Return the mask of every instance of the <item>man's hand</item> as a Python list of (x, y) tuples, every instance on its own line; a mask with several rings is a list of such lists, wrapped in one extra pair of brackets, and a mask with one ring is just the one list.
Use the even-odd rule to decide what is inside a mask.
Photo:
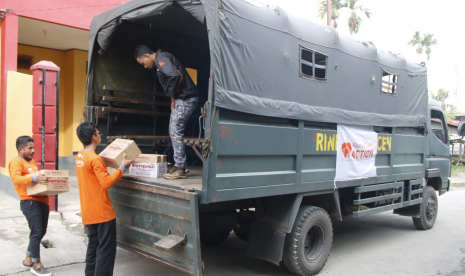
[(135, 160), (127, 160), (125, 154), (122, 161), (122, 165), (127, 168), (129, 168), (134, 161)]
[(171, 110), (173, 111), (175, 108), (175, 103), (176, 99), (175, 98), (171, 98)]
[(37, 178), (37, 184), (46, 184), (48, 183), (47, 178), (46, 176), (42, 174), (43, 175), (38, 175)]

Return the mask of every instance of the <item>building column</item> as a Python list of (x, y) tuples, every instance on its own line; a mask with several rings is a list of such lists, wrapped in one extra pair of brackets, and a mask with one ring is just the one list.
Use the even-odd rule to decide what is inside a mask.
[(18, 36), (18, 15), (12, 11), (7, 9), (6, 11), (0, 11), (0, 17), (4, 17), (1, 23), (1, 60), (0, 73), (1, 77), (0, 98), (0, 167), (6, 167), (6, 159), (5, 161), (6, 153), (6, 115), (7, 71), (17, 71), (17, 58)]

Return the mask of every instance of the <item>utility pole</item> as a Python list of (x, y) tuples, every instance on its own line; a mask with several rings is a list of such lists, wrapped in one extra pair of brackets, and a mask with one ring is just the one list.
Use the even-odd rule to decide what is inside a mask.
[(327, 25), (330, 26), (331, 26), (332, 16), (332, 0), (326, 0), (327, 4)]

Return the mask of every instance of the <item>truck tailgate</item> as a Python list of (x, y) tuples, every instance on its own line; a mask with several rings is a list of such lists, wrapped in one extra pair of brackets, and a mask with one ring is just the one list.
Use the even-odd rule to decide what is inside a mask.
[(202, 267), (199, 234), (198, 194), (182, 190), (178, 190), (126, 180), (119, 180), (109, 191), (116, 215), (118, 246), (164, 263), (193, 275), (202, 275)]

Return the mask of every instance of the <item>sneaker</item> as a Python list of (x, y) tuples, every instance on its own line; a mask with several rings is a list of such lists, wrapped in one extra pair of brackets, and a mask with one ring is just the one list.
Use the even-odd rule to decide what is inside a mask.
[(171, 174), (178, 169), (176, 166), (173, 166), (170, 170), (169, 169), (167, 173), (170, 174)]
[[(33, 267), (33, 263), (30, 264), (32, 265), (26, 265), (24, 262), (24, 260), (21, 265), (21, 267), (26, 268), (32, 268)], [(43, 265), (44, 268), (47, 268), (45, 267), (47, 266)]]
[(186, 179), (187, 177), (186, 172), (185, 174), (185, 169), (177, 168), (174, 172), (165, 174), (163, 177), (166, 179), (174, 180), (177, 179)]
[(43, 265), (41, 266), (37, 269), (33, 267), (31, 267), (31, 273), (32, 273), (38, 276), (50, 276), (53, 274), (49, 272), (48, 272)]

